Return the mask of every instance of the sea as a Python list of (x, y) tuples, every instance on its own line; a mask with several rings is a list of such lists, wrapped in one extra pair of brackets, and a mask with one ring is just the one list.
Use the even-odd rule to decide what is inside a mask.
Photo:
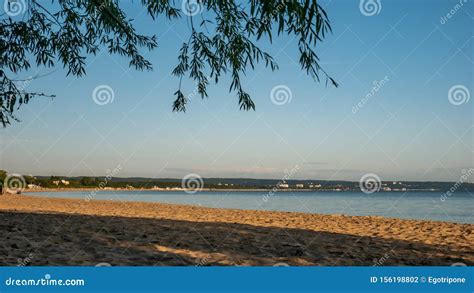
[(101, 190), (97, 192), (88, 191), (27, 193), (30, 195), (59, 198), (71, 198), (89, 200), (107, 200), (153, 202), (192, 205), (205, 207), (252, 210), (284, 211), (323, 214), (339, 214), (359, 216), (379, 216), (406, 219), (430, 220), (474, 224), (474, 193), (464, 192), (456, 192), (448, 196), (442, 192), (378, 192), (370, 194), (359, 192), (305, 191), (298, 192), (242, 191), (200, 191), (193, 193), (181, 191), (126, 190)]

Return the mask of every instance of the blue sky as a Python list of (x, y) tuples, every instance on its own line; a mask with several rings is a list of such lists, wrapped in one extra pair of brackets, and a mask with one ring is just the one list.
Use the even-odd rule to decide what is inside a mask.
[[(204, 177), (282, 178), (289, 169), (300, 166), (294, 178), (359, 180), (365, 173), (375, 173), (383, 180), (458, 180), (463, 170), (474, 166), (474, 132), (473, 128), (474, 100), (454, 106), (447, 97), (452, 86), (463, 85), (472, 95), (473, 88), (473, 3), (468, 1), (445, 22), (440, 22), (460, 1), (400, 1), (380, 0), (379, 13), (372, 16), (364, 16), (357, 1), (321, 1), (332, 22), (333, 32), (318, 49), (323, 66), (340, 84), (339, 89), (315, 82), (300, 70), (295, 41), (283, 35), (272, 44), (261, 42), (262, 47), (274, 56), (280, 67), (276, 73), (261, 67), (244, 77), (244, 84), (256, 103), (256, 111), (239, 111), (237, 96), (228, 92), (228, 79), (224, 78), (219, 84), (209, 86), (209, 99), (192, 98), (186, 113), (171, 113), (171, 106), (179, 81), (169, 74), (177, 62), (177, 51), (190, 32), (186, 22), (152, 22), (138, 4), (127, 4), (125, 8), (140, 32), (158, 35), (159, 48), (145, 55), (155, 67), (154, 72), (141, 72), (128, 68), (128, 61), (105, 52), (87, 59), (87, 76), (79, 79), (66, 76), (61, 68), (49, 75), (31, 82), (27, 89), (56, 94), (56, 99), (37, 98), (21, 108), (17, 115), (22, 121), (1, 130), (0, 167), (10, 172), (39, 175), (103, 176), (120, 164), (123, 168), (118, 176), (181, 177), (189, 173), (196, 173)], [(92, 99), (93, 89), (101, 85), (111, 86), (115, 95), (113, 102), (100, 106)], [(272, 89), (280, 84), (289, 87), (292, 99), (283, 105), (275, 105), (270, 98)], [(375, 83), (385, 79), (385, 83), (356, 112), (352, 109), (372, 91)], [(194, 92), (194, 82), (185, 80), (185, 94)], [(50, 73), (52, 69), (39, 69), (38, 74)], [(20, 77), (28, 77), (36, 72), (24, 72)]]

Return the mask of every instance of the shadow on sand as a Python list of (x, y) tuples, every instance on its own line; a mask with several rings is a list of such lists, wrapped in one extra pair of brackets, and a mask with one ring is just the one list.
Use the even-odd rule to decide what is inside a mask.
[(215, 222), (196, 222), (160, 219), (40, 213), (27, 213), (4, 211), (0, 213), (0, 231), (2, 238), (0, 245), (0, 265), (95, 265), (101, 263), (116, 265), (169, 265), (173, 266), (216, 265), (366, 265), (435, 265), (448, 266), (458, 262), (473, 266), (474, 252), (457, 250), (450, 247), (436, 246), (420, 243), (373, 237), (322, 232), (300, 229), (278, 228)]

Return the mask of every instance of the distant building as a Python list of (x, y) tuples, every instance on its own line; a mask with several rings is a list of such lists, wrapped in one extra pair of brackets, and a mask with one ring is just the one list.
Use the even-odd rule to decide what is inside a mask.
[(289, 188), (289, 184), (285, 183), (278, 183), (277, 186), (279, 188)]
[(70, 183), (69, 181), (65, 180), (55, 180), (51, 182), (57, 186), (60, 184), (67, 185), (71, 184)]
[(42, 188), (40, 186), (33, 184), (28, 184), (27, 187), (29, 189), (37, 189)]
[(304, 188), (304, 184), (296, 184), (296, 188)]

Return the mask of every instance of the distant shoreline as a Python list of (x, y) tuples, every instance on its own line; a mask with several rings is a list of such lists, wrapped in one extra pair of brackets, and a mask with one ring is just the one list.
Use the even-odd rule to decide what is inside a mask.
[[(44, 188), (42, 189), (27, 189), (22, 191), (22, 193), (49, 192), (82, 192), (93, 191), (97, 192), (106, 191), (116, 191), (120, 192), (127, 191), (134, 191), (157, 192), (186, 192), (186, 189), (142, 189), (138, 188), (132, 189), (118, 189), (114, 188), (110, 189), (92, 188)], [(306, 189), (302, 188), (294, 189), (287, 188), (287, 189), (224, 189), (203, 188), (196, 192), (276, 192), (333, 192), (337, 193), (346, 192), (363, 192), (360, 190), (344, 190), (322, 189)], [(381, 190), (377, 192), (395, 192), (399, 193), (404, 192), (443, 192), (443, 190), (437, 189), (409, 189), (405, 190), (395, 190), (387, 191)]]

